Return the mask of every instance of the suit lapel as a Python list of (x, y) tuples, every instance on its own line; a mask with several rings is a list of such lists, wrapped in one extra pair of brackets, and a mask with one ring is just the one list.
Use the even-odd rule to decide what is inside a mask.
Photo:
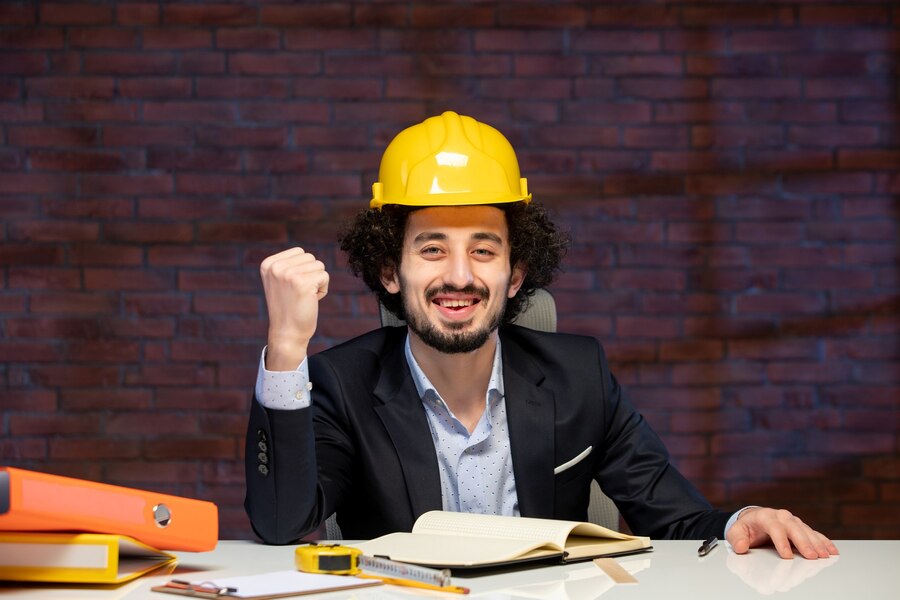
[(439, 510), (443, 507), (437, 459), (428, 423), (405, 357), (403, 342), (406, 336), (398, 336), (400, 341), (386, 352), (381, 373), (373, 394), (384, 404), (375, 407), (375, 411), (386, 428), (397, 453), (403, 471), (414, 520), (419, 515), (430, 510)]
[(508, 336), (502, 336), (503, 372), (507, 414), (514, 472), (520, 512), (523, 516), (550, 518), (554, 517), (554, 437), (555, 405), (553, 393), (540, 386), (545, 376), (539, 364), (530, 357), (524, 349)]

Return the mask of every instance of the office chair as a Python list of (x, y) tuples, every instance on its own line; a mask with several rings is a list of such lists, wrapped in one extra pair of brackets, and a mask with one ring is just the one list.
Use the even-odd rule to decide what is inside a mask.
[[(515, 324), (539, 331), (553, 332), (557, 331), (557, 317), (555, 301), (550, 293), (543, 289), (537, 289), (525, 309), (515, 320)], [(601, 490), (597, 482), (592, 481), (588, 513), (588, 521), (618, 531), (619, 519), (619, 513), (614, 503)], [(382, 326), (401, 326), (406, 324), (382, 305), (379, 305), (381, 322)], [(341, 540), (342, 536), (334, 514), (326, 520), (326, 538), (330, 540)]]

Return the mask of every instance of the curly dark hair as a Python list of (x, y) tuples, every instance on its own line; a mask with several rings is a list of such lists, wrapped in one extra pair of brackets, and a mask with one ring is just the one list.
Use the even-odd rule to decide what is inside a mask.
[[(414, 208), (398, 205), (385, 205), (379, 210), (369, 209), (359, 212), (340, 234), (340, 247), (348, 256), (349, 264), (354, 275), (361, 276), (366, 285), (376, 294), (382, 305), (400, 318), (406, 320), (401, 295), (388, 293), (381, 282), (382, 271), (399, 269), (407, 219)], [(507, 221), (511, 251), (510, 264), (524, 266), (526, 275), (519, 292), (507, 302), (503, 323), (510, 323), (526, 308), (531, 297), (537, 289), (546, 287), (554, 280), (566, 251), (570, 237), (558, 228), (550, 218), (542, 205), (535, 202), (493, 205), (504, 211)]]

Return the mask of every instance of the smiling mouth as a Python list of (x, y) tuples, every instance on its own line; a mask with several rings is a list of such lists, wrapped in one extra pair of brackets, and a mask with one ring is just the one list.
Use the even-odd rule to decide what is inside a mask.
[(445, 309), (464, 309), (479, 303), (480, 299), (452, 299), (440, 298), (433, 300), (433, 303)]

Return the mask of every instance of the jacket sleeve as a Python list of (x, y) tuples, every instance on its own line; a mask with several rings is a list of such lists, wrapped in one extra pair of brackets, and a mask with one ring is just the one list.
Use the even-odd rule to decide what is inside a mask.
[(668, 451), (660, 439), (640, 413), (628, 401), (618, 383), (611, 374), (601, 348), (600, 358), (606, 410), (605, 418), (604, 455), (594, 475), (603, 491), (613, 500), (634, 533), (658, 539), (704, 539), (712, 535), (722, 537), (729, 515), (713, 508), (698, 490), (670, 463)]
[(334, 499), (341, 497), (347, 483), (346, 474), (352, 472), (352, 444), (335, 415), (339, 414), (341, 402), (339, 379), (324, 359), (314, 357), (310, 361), (310, 374), (313, 381), (312, 406), (291, 411), (264, 408), (254, 396), (252, 401), (245, 446), (246, 493), (245, 508), (255, 532), (266, 544), (292, 544), (314, 531), (335, 511)]

